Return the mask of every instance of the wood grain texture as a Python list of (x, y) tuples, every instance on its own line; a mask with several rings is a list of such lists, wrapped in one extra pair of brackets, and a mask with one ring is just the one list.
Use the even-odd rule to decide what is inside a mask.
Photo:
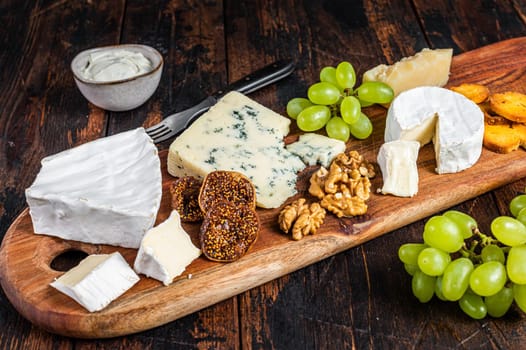
[[(375, 0), (370, 1), (326, 0), (244, 1), (198, 0), (82, 2), (43, 0), (0, 0), (0, 202), (0, 238), (25, 206), (24, 191), (38, 171), (38, 165), (31, 160), (30, 145), (44, 145), (44, 156), (70, 147), (67, 131), (71, 130), (72, 141), (80, 129), (84, 138), (75, 139), (77, 143), (100, 137), (100, 128), (83, 128), (88, 118), (103, 127), (104, 135), (152, 124), (176, 109), (188, 106), (231, 81), (277, 58), (297, 58), (297, 69), (292, 77), (252, 96), (282, 114), (288, 98), (305, 95), (308, 84), (314, 82), (320, 68), (347, 59), (357, 67), (359, 75), (372, 64), (391, 63), (424, 47), (453, 47), (457, 54), (501, 40), (525, 35), (526, 29), (526, 4), (522, 1), (439, 1)], [(411, 294), (408, 276), (396, 258), (397, 247), (404, 242), (420, 240), (424, 219), (377, 238), (167, 324), (138, 334), (108, 339), (79, 340), (51, 334), (32, 324), (17, 312), (0, 288), (0, 349), (161, 349), (166, 348), (189, 349), (409, 349), (518, 349), (523, 347), (526, 331), (524, 314), (513, 311), (501, 319), (470, 320), (453, 304), (436, 301), (422, 305)], [(46, 78), (48, 65), (61, 65), (65, 71), (75, 52), (93, 45), (140, 42), (153, 46), (166, 55), (165, 70), (159, 89), (150, 101), (136, 110), (122, 113), (93, 112), (104, 117), (91, 116), (92, 110), (65, 74), (60, 80)], [(526, 186), (524, 179), (462, 203), (454, 207), (475, 216), (486, 232), (492, 218), (498, 214), (507, 214), (507, 202)], [(35, 117), (30, 117), (35, 105), (43, 105)]]
[[(437, 175), (434, 171), (435, 163), (432, 147), (428, 145), (421, 150), (419, 157), (419, 192), (414, 198), (400, 198), (375, 194), (370, 198), (368, 214), (359, 217), (342, 219), (329, 216), (317, 235), (309, 236), (296, 243), (278, 231), (276, 221), (278, 210), (259, 210), (262, 226), (258, 240), (246, 256), (233, 264), (214, 263), (200, 257), (168, 288), (156, 281), (144, 278), (129, 291), (101, 312), (90, 314), (72, 300), (52, 289), (48, 284), (62, 273), (50, 268), (51, 260), (67, 250), (79, 250), (89, 254), (121, 251), (129, 263), (133, 264), (136, 250), (66, 241), (51, 237), (34, 235), (30, 218), (26, 211), (14, 222), (4, 238), (0, 252), (0, 281), (7, 296), (20, 313), (37, 325), (51, 332), (82, 338), (103, 338), (139, 332), (169, 322), (343, 251), (496, 188), (524, 177), (526, 159), (522, 150), (503, 155), (484, 150), (478, 163), (468, 170), (454, 174)], [(479, 82), (489, 85), (492, 90), (499, 91), (504, 88), (525, 92), (526, 60), (526, 37), (499, 43), (456, 56), (452, 64), (450, 84), (465, 82)], [(376, 133), (366, 142), (351, 141), (349, 147), (360, 151), (368, 159), (373, 161), (383, 139), (385, 109), (373, 108), (371, 113)], [(171, 180), (163, 165), (164, 196), (157, 222), (164, 220), (169, 214), (169, 195), (167, 190)], [(311, 168), (300, 174), (300, 195), (304, 194)], [(198, 225), (186, 225), (187, 229), (195, 240), (198, 232)], [(373, 189), (381, 187), (381, 177), (372, 180)], [(161, 152), (162, 165), (166, 163), (166, 152)]]

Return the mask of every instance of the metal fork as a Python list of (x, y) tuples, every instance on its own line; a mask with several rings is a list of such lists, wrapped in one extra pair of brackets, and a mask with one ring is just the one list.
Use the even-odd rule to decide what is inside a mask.
[(261, 88), (284, 78), (292, 73), (294, 69), (294, 63), (291, 61), (282, 60), (267, 66), (231, 84), (224, 90), (219, 91), (203, 100), (194, 106), (166, 117), (163, 121), (153, 126), (146, 129), (146, 133), (152, 138), (155, 143), (159, 143), (167, 140), (177, 135), (185, 129), (200, 115), (205, 112), (212, 106), (223, 96), (230, 91), (237, 91), (246, 94), (248, 94)]

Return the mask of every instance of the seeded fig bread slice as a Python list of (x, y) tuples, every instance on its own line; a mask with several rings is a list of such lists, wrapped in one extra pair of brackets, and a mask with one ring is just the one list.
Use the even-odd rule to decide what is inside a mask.
[(255, 242), (258, 236), (259, 229), (260, 225), (258, 216), (254, 208), (243, 204), (235, 204), (231, 202), (222, 201), (215, 204), (209, 209), (201, 226), (200, 233), (201, 250), (208, 259), (221, 262), (231, 262), (237, 260), (243, 256)]
[(246, 205), (255, 210), (256, 206), (256, 192), (253, 183), (244, 175), (235, 171), (226, 171), (218, 170), (210, 173), (204, 178), (199, 195), (199, 206), (204, 213), (207, 213), (212, 206), (219, 202), (224, 201), (230, 202), (239, 205), (239, 204)]
[(198, 200), (199, 195), (202, 183), (199, 179), (191, 176), (187, 176), (179, 178), (172, 182), (170, 187), (171, 199), (171, 207), (179, 213), (182, 221), (185, 222), (195, 222), (203, 220), (204, 215), (199, 205)]

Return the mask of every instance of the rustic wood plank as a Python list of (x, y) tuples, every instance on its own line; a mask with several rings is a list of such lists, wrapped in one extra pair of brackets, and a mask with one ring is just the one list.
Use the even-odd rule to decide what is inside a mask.
[[(340, 295), (331, 294), (319, 286), (306, 284), (311, 271), (334, 264), (335, 259), (331, 258), (291, 274), (284, 283), (283, 279), (270, 282), (250, 292), (250, 296), (258, 295), (259, 299), (254, 300), (244, 294), (242, 301), (250, 304), (246, 324), (257, 325), (244, 331), (243, 339), (246, 347), (273, 344), (285, 344), (309, 348), (319, 344), (318, 334), (323, 333), (324, 318), (327, 313), (345, 314), (350, 310), (349, 322), (337, 324), (341, 333), (348, 332), (353, 347), (392, 348), (433, 348), (438, 344), (453, 348), (464, 342), (469, 347), (481, 347), (487, 338), (461, 339), (478, 331), (478, 323), (466, 319), (456, 307), (447, 306), (435, 319), (447, 319), (452, 312), (456, 315), (455, 321), (470, 325), (456, 332), (448, 323), (425, 325), (435, 336), (420, 335), (421, 326), (426, 324), (429, 310), (445, 307), (439, 303), (423, 308), (411, 295), (407, 277), (395, 257), (397, 247), (411, 239), (420, 240), (423, 225), (422, 221), (343, 253), (346, 263), (334, 269), (333, 278), (347, 287), (347, 304), (339, 305)], [(406, 3), (389, 4), (385, 2), (369, 1), (368, 14), (369, 27), (363, 26), (363, 33), (354, 28), (348, 46), (355, 48), (354, 41), (357, 32), (368, 43), (368, 31), (374, 31), (377, 45), (382, 49), (372, 61), (392, 63), (404, 56), (410, 55), (424, 47), (453, 47), (457, 53), (492, 42), (498, 41), (500, 33), (496, 26), (506, 26), (506, 37), (519, 36), (525, 23), (516, 21), (520, 16), (516, 11), (511, 22), (500, 16), (494, 17), (493, 9), (479, 4), (465, 4), (465, 8), (474, 5), (478, 7), (469, 14), (470, 20), (466, 21), (464, 16), (452, 14), (452, 9), (443, 4), (424, 2), (417, 3), (417, 10), (420, 16), (424, 16), (425, 33), (421, 33), (410, 18), (413, 9)], [(339, 40), (332, 37), (325, 41), (333, 46), (327, 52), (314, 47), (309, 51), (309, 32), (294, 33), (293, 29), (301, 27), (291, 20), (288, 39), (299, 44), (298, 52), (307, 57), (300, 61), (296, 76), (306, 77), (303, 86), (311, 83), (316, 70), (325, 65), (333, 64), (346, 56), (336, 54)], [(337, 306), (313, 307), (312, 315), (303, 322), (293, 317), (303, 311), (301, 302), (284, 306), (275, 300), (290, 298), (290, 290), (294, 290), (293, 298), (301, 300), (310, 288), (317, 289)], [(489, 218), (496, 214), (493, 203), (493, 197), (489, 194), (457, 207), (479, 218), (485, 228), (489, 227)], [(346, 26), (341, 23), (361, 23), (353, 15), (359, 16), (360, 11), (343, 11), (349, 2), (334, 1), (329, 4), (338, 10), (331, 14), (338, 20), (335, 25)], [(370, 295), (363, 289), (372, 281), (381, 281), (375, 288), (375, 293)], [(313, 60), (320, 51), (331, 57), (319, 62)], [(481, 36), (478, 16), (482, 17), (487, 27)], [(297, 14), (298, 22), (305, 17), (300, 8), (291, 15)], [(397, 314), (406, 315), (423, 315), (415, 319), (404, 316), (392, 317)], [(298, 96), (298, 85), (287, 98)], [(260, 300), (266, 298), (273, 300), (258, 307)], [(349, 342), (342, 340), (337, 344), (341, 347), (349, 346)], [(498, 344), (507, 344), (505, 339), (499, 338)], [(379, 48), (369, 47), (368, 51), (377, 52)], [(316, 328), (311, 327), (318, 319), (320, 325)], [(518, 344), (521, 334), (511, 343)], [(499, 1), (498, 7), (509, 6)], [(387, 295), (378, 292), (387, 289)], [(313, 5), (312, 12), (320, 9)], [(466, 34), (465, 26), (471, 26)], [(357, 51), (363, 47), (357, 44)], [(277, 316), (285, 318), (276, 320)]]
[[(128, 1), (126, 16), (122, 31), (122, 43), (148, 43), (157, 49), (164, 57), (165, 65), (159, 87), (152, 97), (142, 106), (130, 112), (111, 113), (109, 127), (110, 134), (140, 126), (148, 127), (157, 123), (170, 114), (187, 108), (199, 102), (207, 96), (221, 89), (227, 85), (225, 42), (223, 24), (223, 1), (208, 2), (198, 1), (157, 1), (146, 7), (143, 1)], [(160, 145), (160, 149), (168, 147), (169, 141)]]
[[(258, 211), (261, 226), (258, 239), (252, 248), (242, 259), (230, 264), (214, 263), (203, 257), (195, 260), (171, 286), (165, 287), (155, 280), (144, 278), (107, 308), (96, 313), (88, 313), (74, 301), (60, 293), (55, 293), (47, 283), (62, 274), (49, 266), (55, 257), (68, 250), (77, 250), (90, 254), (120, 251), (131, 265), (137, 250), (100, 245), (94, 245), (34, 234), (27, 210), (18, 218), (7, 232), (0, 249), (0, 281), (7, 295), (19, 312), (36, 324), (47, 330), (65, 335), (84, 338), (102, 338), (134, 333), (161, 325), (238, 294), (249, 289), (382, 235), (507, 183), (523, 178), (526, 160), (521, 150), (503, 155), (483, 150), (480, 159), (474, 166), (459, 173), (438, 175), (434, 172), (435, 162), (431, 144), (420, 151), (419, 162), (419, 193), (410, 199), (371, 193), (367, 214), (359, 217), (338, 219), (330, 214), (315, 235), (306, 237), (300, 241), (293, 241), (278, 231), (275, 223), (280, 209)], [(517, 91), (526, 91), (523, 66), (526, 62), (526, 37), (495, 44), (454, 57), (451, 70), (450, 84), (456, 84), (464, 78), (482, 81), (493, 75), (514, 77), (504, 82)], [(374, 116), (377, 124), (374, 135), (365, 141), (349, 141), (349, 148), (359, 149), (366, 159), (374, 160), (382, 139), (384, 112)], [(164, 194), (157, 222), (165, 220), (171, 210), (169, 188), (173, 179), (166, 172), (166, 152), (161, 152)], [(311, 171), (307, 170), (298, 175), (300, 192), (305, 191)], [(191, 236), (197, 240), (200, 225), (184, 225)], [(380, 187), (381, 178), (371, 179), (373, 190)], [(500, 64), (516, 56), (524, 58), (508, 65)], [(490, 88), (501, 89), (499, 82), (493, 81)], [(481, 69), (485, 64), (493, 66)], [(452, 190), (451, 183), (458, 185)], [(515, 71), (522, 73), (508, 74)]]
[[(124, 0), (110, 3), (91, 3), (39, 1), (3, 1), (0, 10), (0, 21), (2, 25), (0, 32), (0, 72), (1, 76), (0, 99), (0, 236), (3, 237), (10, 223), (25, 206), (24, 189), (30, 185), (39, 169), (41, 158), (45, 156), (104, 135), (106, 119), (105, 113), (88, 105), (74, 84), (68, 65), (77, 51), (93, 45), (115, 43), (119, 37), (119, 32), (108, 29), (108, 24), (119, 24), (124, 10)], [(0, 348), (51, 348), (55, 344), (66, 345), (67, 341), (54, 341), (53, 336), (32, 325), (13, 309), (2, 290), (0, 294), (1, 305), (0, 322), (2, 329)]]
[[(286, 344), (296, 347), (312, 348), (323, 336), (332, 334), (335, 340), (332, 344), (344, 346), (388, 348), (428, 348), (443, 344), (448, 347), (458, 347), (460, 343), (469, 348), (519, 348), (524, 337), (524, 327), (517, 317), (488, 323), (467, 322), (461, 313), (458, 318), (450, 319), (451, 314), (459, 311), (453, 307), (432, 315), (448, 322), (429, 321), (424, 327), (425, 317), (412, 318), (424, 311), (445, 308), (441, 303), (423, 307), (408, 296), (408, 290), (381, 292), (384, 283), (378, 283), (378, 290), (373, 294), (367, 295), (363, 285), (375, 280), (385, 272), (385, 263), (392, 263), (391, 276), (387, 285), (407, 288), (407, 284), (398, 281), (405, 276), (395, 260), (381, 259), (376, 263), (375, 257), (393, 253), (389, 247), (396, 247), (410, 237), (419, 238), (421, 223), (417, 223), (342, 254), (346, 260), (331, 258), (278, 280), (241, 295), (243, 305), (249, 305), (251, 317), (243, 327), (245, 335), (251, 332), (251, 341), (244, 340), (242, 344)], [(424, 7), (422, 22), (427, 32), (426, 36), (407, 23), (399, 24), (401, 18), (408, 18), (406, 12), (411, 10), (411, 6), (405, 2), (396, 3), (392, 7), (386, 2), (371, 2), (367, 16), (356, 15), (368, 5), (353, 5), (353, 11), (344, 11), (344, 1), (333, 1), (322, 4), (311, 2), (305, 5), (289, 1), (284, 6), (291, 11), (285, 15), (293, 18), (297, 10), (302, 18), (291, 21), (303, 24), (301, 28), (294, 28), (304, 39), (299, 45), (287, 29), (272, 29), (264, 24), (258, 26), (278, 35), (268, 35), (265, 42), (252, 42), (250, 51), (265, 55), (262, 60), (277, 56), (281, 57), (296, 53), (309, 55), (309, 45), (326, 36), (312, 36), (311, 23), (323, 23), (320, 30), (327, 25), (329, 34), (344, 29), (348, 36), (348, 48), (352, 51), (355, 37), (369, 38), (367, 26), (381, 39), (371, 43), (367, 51), (375, 54), (363, 60), (376, 62), (376, 58), (391, 62), (404, 55), (412, 54), (428, 43), (424, 38), (429, 37), (431, 47), (451, 46), (458, 47), (457, 53), (505, 38), (521, 35), (524, 31), (524, 22), (517, 22), (516, 18), (524, 18), (525, 6), (521, 1), (491, 2), (486, 6), (460, 16), (447, 7), (435, 2), (428, 6), (423, 2), (415, 4), (421, 12)], [(18, 14), (33, 11), (41, 16), (65, 6), (63, 2), (42, 1), (37, 4), (15, 1), (3, 1), (0, 5), (0, 15), (5, 31), (0, 30), (0, 76), (2, 80), (0, 87), (0, 98), (2, 102), (0, 110), (0, 231), (2, 235), (24, 205), (22, 193), (23, 186), (13, 186), (12, 181), (18, 177), (29, 184), (37, 169), (36, 165), (26, 174), (14, 170), (22, 158), (16, 146), (26, 136), (16, 136), (27, 134), (25, 123), (19, 122), (15, 128), (4, 123), (6, 110), (13, 114), (13, 118), (23, 115), (25, 119), (47, 119), (45, 106), (34, 101), (41, 96), (44, 79), (41, 74), (35, 78), (33, 72), (32, 98), (24, 97), (28, 94), (20, 86), (10, 92), (15, 85), (21, 83), (12, 78), (19, 64), (27, 64), (13, 58), (14, 54), (4, 55), (4, 52), (30, 51), (37, 41), (43, 49), (47, 49), (46, 41), (34, 40), (35, 37), (52, 36), (55, 25), (27, 24), (17, 25), (29, 17)], [(215, 314), (213, 306), (201, 312), (187, 316), (193, 320), (181, 322), (184, 318), (162, 327), (133, 336), (111, 340), (77, 341), (50, 335), (22, 319), (11, 306), (1, 292), (0, 324), (4, 330), (0, 339), (0, 348), (70, 347), (81, 348), (98, 348), (102, 347), (123, 348), (146, 348), (169, 347), (174, 344), (182, 348), (191, 348), (214, 341), (228, 348), (228, 344), (222, 337), (221, 327), (204, 329), (198, 328), (199, 332), (192, 331), (194, 324), (210, 323)], [(338, 284), (352, 290), (352, 299), (337, 302), (341, 307), (332, 324), (323, 324), (325, 311), (321, 309), (308, 311), (309, 320), (294, 323), (298, 328), (290, 327), (294, 312), (306, 310), (302, 300), (310, 300), (302, 297), (308, 276), (323, 268), (332, 272)], [(168, 92), (163, 92), (162, 84), (155, 97), (155, 103), (146, 107), (126, 121), (124, 128), (119, 124), (128, 114), (110, 115), (110, 133), (142, 124), (149, 125), (168, 113), (174, 98), (172, 94), (176, 89), (176, 83), (164, 83)], [(312, 55), (307, 61), (303, 60), (295, 74), (296, 83), (285, 83), (286, 89), (278, 90), (278, 98), (260, 93), (257, 97), (277, 109), (285, 104), (287, 99), (304, 92), (304, 86), (310, 83), (317, 66), (302, 63), (311, 60)], [(71, 24), (75, 28), (79, 26), (85, 28), (75, 34), (77, 40), (68, 42), (73, 47), (98, 40), (105, 45), (114, 41), (102, 39), (116, 22), (110, 21), (104, 26), (103, 20), (97, 21), (100, 37), (86, 40), (86, 28), (91, 28), (93, 21), (90, 16), (99, 16), (93, 9), (94, 4), (83, 4), (92, 9), (91, 14), (84, 14), (85, 22)], [(460, 207), (473, 213), (491, 214), (495, 212), (493, 198), (490, 194), (467, 202)], [(250, 71), (251, 67), (236, 63), (237, 70), (229, 69), (228, 78), (225, 72), (213, 82), (231, 81)], [(76, 134), (72, 132), (71, 141), (47, 139), (46, 155), (76, 142)], [(501, 210), (505, 210), (505, 203), (501, 198), (503, 190), (505, 198), (510, 198), (508, 193), (522, 189), (526, 184), (522, 181), (495, 192)], [(398, 38), (396, 31), (391, 30), (392, 35), (381, 36), (383, 25), (405, 27), (413, 38)], [(174, 14), (183, 5), (176, 1), (170, 1), (171, 10), (167, 12), (165, 3), (160, 5), (166, 17), (160, 16), (166, 22), (176, 21)], [(72, 111), (85, 110), (84, 115), (105, 113), (99, 110), (92, 112), (79, 94), (75, 97), (78, 103), (69, 104)], [(341, 57), (331, 54), (340, 49), (315, 52), (314, 57), (326, 57), (316, 61), (323, 65), (330, 59), (336, 63)], [(152, 45), (165, 38), (167, 25), (160, 25), (158, 33), (160, 39), (152, 33), (141, 37)], [(247, 7), (256, 11), (275, 13), (272, 9), (260, 10), (266, 6), (280, 6), (279, 4), (258, 2), (254, 7), (250, 2)], [(286, 19), (268, 19), (265, 14), (258, 14), (263, 20), (285, 27)], [(341, 322), (347, 309), (352, 310), (352, 326)], [(192, 95), (185, 100), (179, 95), (180, 100), (188, 104), (201, 96)], [(57, 104), (61, 97), (54, 93), (53, 100), (46, 101), (48, 105)], [(316, 20), (318, 14), (313, 11), (323, 9), (326, 19)], [(333, 298), (341, 297), (329, 291), (326, 304), (330, 304)], [(143, 10), (150, 15), (155, 4), (143, 6)], [(508, 13), (508, 3), (516, 9), (515, 15)], [(243, 18), (254, 15), (246, 10), (239, 16)], [(51, 32), (36, 33), (43, 27), (51, 28)], [(93, 125), (97, 125), (102, 117), (89, 117), (94, 119)], [(353, 277), (351, 285), (346, 276), (348, 270)], [(253, 30), (253, 24), (247, 20), (246, 29)], [(330, 40), (316, 47), (330, 47)], [(309, 288), (316, 289), (320, 284), (308, 283)], [(239, 58), (229, 55), (229, 61), (238, 62)], [(353, 24), (344, 24), (347, 18), (353, 18)], [(32, 109), (12, 106), (27, 105), (33, 105)], [(392, 305), (392, 297), (403, 305)], [(287, 302), (285, 297), (291, 295), (296, 299)], [(240, 47), (249, 46), (246, 42), (237, 42)], [(194, 335), (200, 335), (194, 341), (186, 342)], [(424, 336), (417, 335), (420, 329), (426, 330)], [(132, 26), (140, 27), (141, 23), (134, 21)], [(414, 303), (408, 310), (405, 302)], [(137, 32), (129, 37), (138, 37), (142, 34)], [(33, 39), (20, 41), (20, 36)], [(330, 28), (335, 22), (339, 30)], [(22, 51), (18, 47), (20, 42), (24, 42)], [(398, 14), (389, 20), (389, 13)], [(319, 293), (325, 293), (326, 289), (318, 288)], [(264, 301), (264, 308), (255, 302)], [(507, 16), (512, 16), (510, 21), (502, 20)], [(480, 16), (484, 25), (478, 26)], [(24, 156), (29, 156), (32, 152), (26, 151)], [(2, 174), (5, 168), (8, 172), (7, 176)], [(266, 53), (257, 46), (264, 46)], [(164, 43), (157, 48), (165, 49)], [(298, 48), (287, 51), (287, 47)], [(434, 11), (430, 6), (441, 9)], [(280, 47), (277, 55), (275, 46)], [(447, 28), (454, 28), (449, 34)], [(254, 298), (254, 302), (250, 304), (250, 298)], [(308, 322), (309, 327), (301, 327)], [(263, 322), (258, 321), (260, 317), (264, 318)], [(197, 321), (196, 315), (203, 319)], [(452, 328), (453, 321), (458, 323)], [(78, 141), (82, 142), (82, 134)]]
[[(151, 43), (164, 57), (165, 65), (161, 81), (157, 90), (150, 100), (135, 110), (123, 113), (110, 113), (109, 134), (130, 129), (142, 125), (147, 127), (158, 122), (171, 113), (189, 107), (227, 84), (223, 20), (223, 2), (183, 1), (156, 1), (146, 6), (143, 1), (128, 1), (122, 31), (121, 43)], [(173, 324), (140, 334), (139, 340), (149, 339), (153, 348), (169, 346), (175, 338), (179, 344), (199, 346), (209, 348), (220, 348), (232, 346), (238, 342), (238, 321), (237, 298), (232, 298), (202, 311), (175, 321)], [(161, 150), (169, 145), (169, 141), (160, 145)]]

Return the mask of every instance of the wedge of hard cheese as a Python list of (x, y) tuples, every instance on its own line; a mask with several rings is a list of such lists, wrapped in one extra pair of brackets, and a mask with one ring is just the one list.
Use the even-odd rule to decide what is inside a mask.
[(96, 244), (106, 244), (132, 248), (138, 248), (143, 236), (154, 224), (162, 196), (162, 185), (160, 163), (156, 147), (142, 127), (134, 130), (99, 139), (42, 159), (42, 167), (33, 184), (26, 191), (26, 197), (29, 207), (35, 233), (55, 236), (67, 239)]
[(248, 177), (255, 186), (257, 205), (264, 208), (277, 208), (288, 198), (296, 193), (296, 185), (297, 173), (306, 167), (300, 158), (287, 150), (283, 140), (289, 131), (290, 120), (276, 113), (238, 92), (230, 92), (222, 98), (206, 113), (201, 116), (170, 145), (167, 163), (168, 172), (175, 177), (192, 176), (203, 178), (209, 173), (215, 170), (237, 171)]
[(421, 86), (443, 86), (448, 82), (453, 50), (451, 49), (431, 49), (425, 48), (413, 56), (403, 58), (392, 65), (381, 64), (365, 72), (363, 76), (363, 81), (380, 81), (388, 84), (393, 89), (395, 96), (406, 90)]

